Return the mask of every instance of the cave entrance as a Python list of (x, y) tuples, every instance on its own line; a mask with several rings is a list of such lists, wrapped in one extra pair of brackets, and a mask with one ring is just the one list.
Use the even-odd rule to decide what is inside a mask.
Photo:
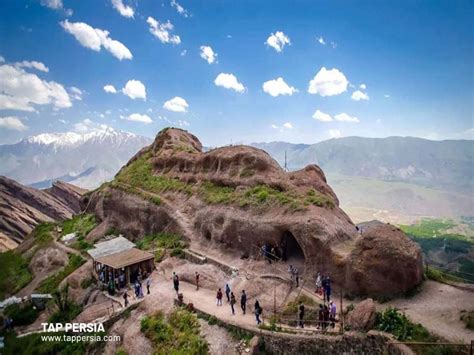
[(281, 243), (283, 250), (282, 256), (284, 261), (295, 266), (302, 267), (304, 266), (305, 259), (303, 251), (296, 239), (292, 233), (287, 231), (282, 235)]

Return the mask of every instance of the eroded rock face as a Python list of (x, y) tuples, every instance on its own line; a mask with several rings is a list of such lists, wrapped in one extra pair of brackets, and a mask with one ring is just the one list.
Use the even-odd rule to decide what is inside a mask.
[(351, 330), (368, 331), (374, 327), (376, 320), (376, 307), (374, 302), (370, 297), (357, 305), (349, 314), (347, 318), (347, 324)]
[[(153, 144), (137, 153), (118, 174), (110, 185), (92, 194), (89, 207), (102, 222), (87, 239), (99, 239), (107, 228), (116, 228), (128, 238), (135, 240), (147, 234), (165, 231), (179, 233), (191, 241), (215, 249), (242, 255), (255, 254), (255, 248), (264, 243), (287, 243), (289, 256), (303, 258), (305, 276), (312, 279), (318, 271), (330, 275), (335, 283), (351, 293), (376, 293), (385, 292), (384, 288), (370, 283), (380, 281), (375, 277), (377, 271), (365, 270), (359, 258), (365, 258), (364, 251), (365, 239), (361, 238), (350, 218), (340, 209), (337, 198), (319, 167), (312, 165), (295, 172), (286, 172), (264, 151), (248, 146), (229, 146), (202, 153), (202, 145), (196, 137), (180, 129), (168, 129), (159, 133)], [(384, 244), (376, 244), (373, 248), (375, 257), (396, 254), (421, 273), (421, 266), (418, 262), (418, 254), (403, 250), (405, 245), (412, 246), (404, 234), (392, 244), (394, 251), (387, 252)], [(408, 277), (397, 284), (391, 290), (399, 292), (413, 286), (422, 279)], [(395, 263), (386, 264), (382, 258), (379, 263), (390, 269), (395, 267)], [(350, 280), (357, 275), (361, 282)]]

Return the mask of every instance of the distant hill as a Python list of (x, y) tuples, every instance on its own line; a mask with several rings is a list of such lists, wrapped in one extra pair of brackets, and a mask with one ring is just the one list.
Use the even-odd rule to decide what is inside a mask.
[(409, 137), (370, 138), (356, 137), (347, 137), (345, 138), (333, 139), (310, 145), (285, 143), (287, 142), (256, 143), (252, 145), (265, 150), (283, 165), (285, 152), (287, 152), (287, 163), (290, 170), (299, 169), (311, 163), (317, 164), (328, 174), (336, 174), (371, 178), (389, 181), (396, 181), (413, 183), (426, 186), (459, 190), (473, 187), (474, 167), (474, 141), (461, 140), (432, 141), (419, 138)]
[(47, 188), (56, 180), (60, 180), (74, 184), (81, 187), (91, 189), (99, 186), (102, 182), (112, 179), (116, 173), (138, 150), (152, 142), (152, 139), (117, 130), (110, 127), (83, 134), (73, 132), (57, 133), (48, 133), (26, 138), (16, 144), (0, 145), (0, 175), (5, 175), (23, 184), (39, 188)]
[(265, 150), (283, 166), (286, 152), (288, 170), (296, 170), (313, 163), (321, 167), (339, 198), (342, 206), (355, 221), (378, 219), (395, 223), (407, 223), (423, 217), (451, 217), (455, 218), (474, 215), (474, 201), (473, 197), (474, 187), (474, 141), (462, 140), (433, 141), (410, 137), (371, 138), (353, 137), (333, 139), (311, 145), (282, 142), (256, 143), (252, 145)]

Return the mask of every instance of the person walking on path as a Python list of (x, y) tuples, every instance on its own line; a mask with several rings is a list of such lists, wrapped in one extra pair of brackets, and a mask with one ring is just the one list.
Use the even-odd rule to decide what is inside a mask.
[(178, 297), (179, 291), (179, 277), (174, 271), (173, 274), (173, 285), (177, 295)]
[(329, 302), (330, 301), (331, 291), (331, 285), (329, 277), (328, 276), (326, 280), (325, 293), (325, 301)]
[(199, 290), (199, 283), (200, 275), (196, 270), (195, 274), (196, 290)]
[(298, 289), (299, 285), (299, 272), (297, 268), (295, 268), (294, 270), (295, 276), (296, 286)]
[(228, 283), (226, 283), (225, 288), (225, 292), (227, 299), (228, 302), (230, 302), (230, 295), (231, 291), (230, 287)]
[(321, 329), (323, 328), (324, 324), (324, 314), (323, 305), (321, 304), (319, 305), (318, 318), (319, 322), (318, 324), (318, 328)]
[(222, 306), (222, 300), (223, 294), (221, 290), (221, 288), (219, 288), (217, 292), (216, 299), (216, 305), (218, 306)]
[(146, 280), (147, 294), (150, 294), (151, 278), (149, 275)]
[(244, 316), (246, 313), (246, 308), (247, 296), (244, 289), (243, 291), (242, 289), (241, 300), (240, 299), (241, 309), (242, 309)]
[(336, 305), (333, 301), (330, 301), (329, 311), (330, 313), (329, 317), (331, 322), (332, 322), (331, 324), (333, 328), (335, 327), (335, 323), (337, 310)]
[(127, 307), (129, 303), (128, 298), (128, 294), (126, 291), (123, 295), (124, 302), (124, 306), (125, 308)]
[(316, 277), (315, 283), (316, 287), (316, 291), (314, 291), (318, 294), (321, 294), (321, 290), (322, 284), (321, 273), (320, 275), (319, 271)]
[(304, 320), (303, 320), (305, 312), (305, 308), (303, 303), (301, 302), (300, 301), (299, 310), (299, 326), (302, 328), (304, 328)]
[(231, 309), (232, 311), (232, 315), (235, 315), (235, 311), (234, 306), (236, 302), (236, 300), (235, 296), (232, 291), (231, 293), (230, 300)]
[(262, 313), (262, 309), (257, 299), (255, 302), (254, 308), (256, 319), (257, 325), (261, 324), (260, 316)]

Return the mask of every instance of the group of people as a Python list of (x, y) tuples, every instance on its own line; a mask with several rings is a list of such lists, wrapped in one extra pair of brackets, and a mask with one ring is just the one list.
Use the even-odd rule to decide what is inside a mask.
[(323, 296), (324, 301), (329, 303), (331, 295), (332, 291), (331, 285), (331, 281), (329, 276), (325, 276), (321, 275), (318, 271), (318, 273), (315, 280), (316, 291), (315, 292)]
[[(232, 315), (235, 315), (235, 310), (236, 298), (228, 283), (227, 282), (224, 289), (228, 304), (230, 304)], [(247, 305), (247, 295), (244, 289), (243, 291), (242, 289), (240, 297), (240, 306), (243, 314), (246, 315)], [(258, 300), (256, 300), (254, 306), (254, 311), (256, 319), (257, 325), (261, 323), (260, 317), (262, 313), (262, 309), (260, 305)], [(223, 293), (221, 288), (219, 288), (216, 295), (216, 306), (222, 306)]]
[[(134, 290), (135, 298), (138, 299), (144, 298), (143, 285), (142, 275), (141, 272), (139, 272), (135, 281), (133, 285)], [(147, 275), (146, 279), (145, 280), (145, 285), (147, 290), (147, 294), (150, 294), (151, 279), (151, 275)], [(123, 295), (124, 303), (125, 307), (129, 306), (128, 294), (126, 290)]]
[(299, 287), (299, 282), (300, 278), (299, 275), (299, 271), (297, 268), (290, 264), (288, 268), (288, 272), (290, 275), (291, 284), (293, 285), (294, 284), (297, 286), (295, 287)]
[(330, 326), (334, 328), (335, 326), (336, 317), (337, 311), (336, 305), (333, 301), (329, 301), (329, 305), (324, 305), (320, 304), (319, 306), (318, 315), (318, 324), (317, 328), (320, 329), (325, 330)]
[(273, 260), (274, 262), (279, 260), (286, 261), (287, 259), (287, 247), (285, 241), (284, 241), (279, 244), (273, 244), (273, 245), (266, 242), (261, 245), (260, 248), (260, 255), (264, 257), (268, 262), (270, 264), (271, 264)]

